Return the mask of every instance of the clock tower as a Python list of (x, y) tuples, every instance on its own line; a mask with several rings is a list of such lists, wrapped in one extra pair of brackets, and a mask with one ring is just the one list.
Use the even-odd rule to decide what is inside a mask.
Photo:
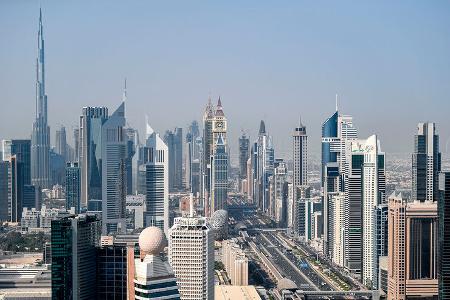
[(227, 120), (224, 114), (222, 106), (220, 97), (219, 97), (215, 113), (213, 120), (212, 128), (213, 130), (213, 149), (212, 154), (214, 154), (216, 149), (215, 144), (219, 136), (220, 135), (223, 140), (224, 145), (226, 146), (227, 144)]

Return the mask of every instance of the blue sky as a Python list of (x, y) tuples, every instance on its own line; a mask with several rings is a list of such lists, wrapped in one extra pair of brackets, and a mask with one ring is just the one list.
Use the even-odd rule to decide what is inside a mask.
[[(161, 132), (176, 126), (185, 127), (193, 119), (200, 120), (209, 94), (215, 100), (220, 94), (229, 123), (231, 149), (235, 157), (237, 139), (242, 129), (255, 138), (260, 119), (266, 119), (266, 127), (273, 136), (277, 155), (286, 158), (290, 155), (290, 135), (300, 116), (310, 135), (310, 150), (317, 153), (320, 148), (320, 124), (334, 111), (335, 93), (339, 94), (339, 107), (344, 114), (352, 114), (361, 138), (377, 133), (386, 152), (411, 152), (417, 121), (437, 121), (443, 152), (450, 135), (450, 1), (440, 1), (244, 1), (211, 2), (201, 1), (41, 1), (44, 17), (44, 32), (46, 47), (46, 78), (52, 140), (55, 128), (61, 123), (69, 129), (76, 125), (83, 105), (107, 105), (112, 112), (120, 103), (124, 76), (128, 78), (128, 98), (126, 109), (129, 124), (140, 129), (144, 127), (144, 114), (148, 114), (152, 127)], [(0, 6), (0, 89), (0, 138), (30, 136), (35, 106), (35, 65), (39, 1), (1, 1)]]

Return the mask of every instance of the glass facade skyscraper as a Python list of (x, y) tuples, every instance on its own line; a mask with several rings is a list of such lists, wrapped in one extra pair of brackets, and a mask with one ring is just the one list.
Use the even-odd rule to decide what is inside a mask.
[(49, 188), (51, 184), (49, 154), (50, 156), (50, 129), (48, 125), (47, 108), (47, 96), (45, 92), (45, 71), (44, 48), (44, 44), (42, 18), (42, 11), (40, 11), (38, 37), (38, 53), (36, 61), (36, 114), (32, 132), (31, 146), (31, 176), (32, 184), (41, 188)]

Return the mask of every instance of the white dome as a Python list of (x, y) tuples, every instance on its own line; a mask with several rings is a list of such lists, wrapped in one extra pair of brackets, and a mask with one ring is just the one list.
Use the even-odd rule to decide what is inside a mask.
[(140, 233), (139, 238), (139, 246), (142, 251), (148, 254), (156, 255), (163, 251), (166, 244), (166, 240), (165, 235), (161, 229), (157, 227), (147, 227)]

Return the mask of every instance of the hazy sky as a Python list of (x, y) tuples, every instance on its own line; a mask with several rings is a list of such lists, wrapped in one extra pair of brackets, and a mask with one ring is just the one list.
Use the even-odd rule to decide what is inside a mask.
[[(200, 122), (209, 93), (214, 100), (220, 95), (228, 121), (232, 157), (236, 156), (237, 139), (242, 129), (255, 138), (261, 118), (266, 119), (266, 128), (274, 137), (276, 156), (286, 157), (290, 154), (292, 129), (298, 122), (300, 116), (307, 127), (311, 152), (319, 152), (321, 123), (335, 110), (335, 93), (339, 94), (339, 107), (343, 113), (352, 115), (361, 137), (366, 137), (373, 133), (378, 133), (385, 152), (410, 152), (417, 121), (437, 121), (443, 153), (450, 142), (450, 1), (284, 1), (204, 1), (46, 1), (42, 1), (46, 58), (46, 83), (52, 139), (57, 125), (62, 124), (70, 130), (77, 123), (82, 106), (108, 106), (111, 112), (120, 104), (124, 77), (128, 78), (128, 100), (126, 104), (126, 114), (129, 124), (140, 129), (144, 127), (144, 114), (148, 114), (153, 128), (160, 132), (176, 126), (185, 128), (193, 118)], [(16, 138), (29, 137), (35, 112), (35, 67), (39, 5), (39, 1), (0, 1), (0, 138)]]

